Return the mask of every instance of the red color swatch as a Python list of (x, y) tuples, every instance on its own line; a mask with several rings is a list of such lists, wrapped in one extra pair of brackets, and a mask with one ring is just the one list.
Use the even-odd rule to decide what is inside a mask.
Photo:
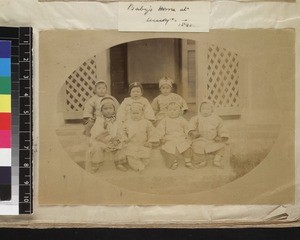
[(11, 130), (11, 113), (0, 113), (0, 130)]

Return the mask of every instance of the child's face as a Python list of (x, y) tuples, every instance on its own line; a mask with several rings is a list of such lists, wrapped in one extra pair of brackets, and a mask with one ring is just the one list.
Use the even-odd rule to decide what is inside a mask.
[(100, 97), (106, 96), (105, 95), (107, 91), (107, 88), (105, 84), (100, 84), (102, 83), (98, 84), (97, 84), (95, 88), (95, 94)]
[(201, 107), (200, 111), (202, 116), (207, 117), (211, 115), (213, 110), (211, 104), (207, 103), (203, 103), (201, 106)]
[(165, 84), (161, 86), (160, 90), (162, 94), (166, 96), (170, 94), (172, 89), (169, 85)]
[(142, 91), (140, 87), (133, 87), (130, 92), (130, 94), (131, 98), (135, 99), (135, 100), (140, 98), (142, 95)]
[(143, 117), (143, 110), (141, 108), (137, 107), (132, 107), (130, 111), (131, 119), (137, 121), (141, 120)]
[(168, 111), (167, 113), (170, 118), (175, 118), (179, 117), (181, 113), (181, 109), (180, 106), (179, 106), (176, 104), (170, 104), (168, 107)]
[(104, 104), (102, 107), (102, 112), (103, 116), (108, 118), (113, 116), (115, 113), (115, 109), (113, 105), (114, 104), (106, 103), (108, 104)]

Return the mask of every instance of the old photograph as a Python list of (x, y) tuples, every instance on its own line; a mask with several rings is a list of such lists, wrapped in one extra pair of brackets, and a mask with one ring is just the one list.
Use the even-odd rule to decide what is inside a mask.
[(294, 83), (294, 31), (289, 29), (277, 30), (215, 30), (208, 33), (122, 33), (115, 31), (46, 31), (40, 33), (40, 102), (39, 106), (40, 144), (39, 200), (41, 204), (140, 204), (144, 205), (163, 204), (281, 204), (294, 202)]
[[(92, 0), (39, 0), (39, 2), (117, 2), (128, 1), (126, 0)], [(294, 2), (297, 0), (238, 0), (241, 2)], [(139, 1), (141, 0), (134, 0), (130, 2)], [(154, 0), (148, 0), (149, 2), (152, 1), (156, 1)], [(189, 1), (196, 1), (194, 0), (186, 0)], [(168, 1), (166, 0), (159, 0), (162, 1)], [(178, 0), (173, 0), (176, 1), (180, 1)], [(202, 0), (204, 1), (206, 0)]]

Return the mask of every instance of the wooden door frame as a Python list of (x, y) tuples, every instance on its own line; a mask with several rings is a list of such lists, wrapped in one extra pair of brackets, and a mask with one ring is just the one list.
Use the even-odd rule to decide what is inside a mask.
[(111, 92), (111, 85), (110, 66), (110, 49), (108, 49), (96, 55), (96, 69), (97, 81), (102, 80), (106, 81), (107, 85), (107, 91), (109, 95)]

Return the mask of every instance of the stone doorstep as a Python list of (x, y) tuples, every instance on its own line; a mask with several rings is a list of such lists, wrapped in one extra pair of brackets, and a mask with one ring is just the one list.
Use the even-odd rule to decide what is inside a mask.
[[(155, 194), (183, 194), (197, 192), (207, 190), (221, 186), (236, 179), (236, 175), (234, 171), (230, 166), (225, 169), (222, 169), (215, 167), (210, 163), (206, 167), (199, 169), (193, 169), (193, 170), (186, 168), (183, 159), (178, 160), (179, 165), (176, 170), (172, 170), (166, 167), (165, 163), (158, 149), (154, 149), (150, 162), (145, 171), (141, 174), (130, 169), (126, 172), (122, 172), (117, 170), (111, 156), (106, 159), (103, 164), (96, 173), (92, 174), (94, 177), (102, 179), (112, 184), (129, 190)], [(85, 165), (81, 162), (79, 162), (79, 167)], [(85, 172), (87, 175), (92, 173)]]
[[(184, 159), (179, 159), (178, 163), (179, 167), (175, 170), (172, 170), (167, 167), (161, 154), (158, 149), (154, 149), (150, 160), (149, 164), (146, 169), (142, 174), (143, 175), (152, 176), (156, 176), (157, 171), (165, 175), (172, 175), (170, 176), (179, 175), (189, 175), (195, 172), (199, 172), (211, 174), (225, 175), (234, 173), (233, 170), (229, 164), (223, 169), (216, 167), (212, 165), (212, 159), (208, 160), (210, 161), (206, 167), (198, 169), (189, 169), (185, 167)], [(112, 156), (110, 155), (103, 163), (96, 175), (106, 176), (110, 176), (114, 175), (113, 172), (118, 173), (122, 173), (117, 176), (134, 176), (139, 173), (132, 170), (128, 170), (127, 172), (121, 172), (116, 169)]]
[(176, 170), (172, 170), (165, 168), (161, 169), (151, 169), (150, 165), (142, 174), (131, 171), (118, 173), (114, 171), (105, 172), (100, 170), (93, 176), (101, 178), (110, 183), (133, 191), (138, 191), (155, 194), (180, 194), (197, 192), (212, 189), (226, 184), (236, 179), (236, 174), (231, 170), (223, 170), (210, 166), (200, 169), (190, 170), (181, 166)]

